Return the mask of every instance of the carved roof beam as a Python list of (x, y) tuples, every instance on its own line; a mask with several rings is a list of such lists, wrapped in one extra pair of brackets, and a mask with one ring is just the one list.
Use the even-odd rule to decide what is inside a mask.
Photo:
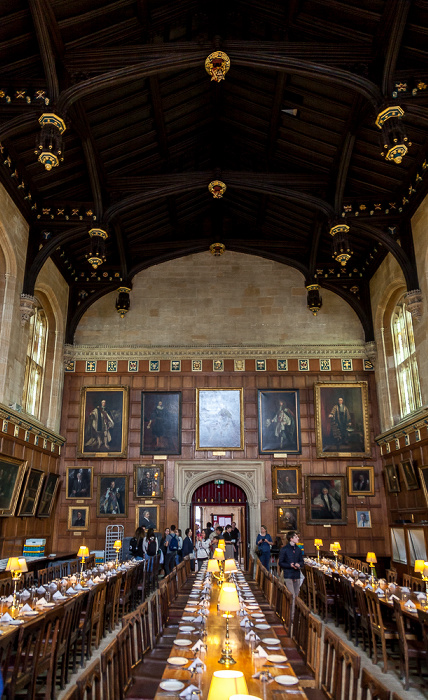
[(51, 37), (56, 34), (58, 43), (59, 33), (54, 29), (56, 23), (48, 0), (29, 0), (29, 5), (34, 24), (45, 74), (48, 92), (51, 101), (55, 103), (58, 98), (60, 90), (56, 67), (55, 53), (52, 44)]
[(119, 254), (120, 262), (121, 275), (123, 280), (127, 280), (128, 276), (128, 253), (127, 246), (123, 235), (121, 226), (119, 221), (116, 220), (114, 224), (115, 239)]
[(401, 46), (403, 34), (405, 30), (408, 13), (412, 4), (412, 0), (387, 0), (382, 17), (380, 21), (378, 33), (374, 41), (375, 58), (373, 78), (381, 85), (382, 92), (385, 98), (391, 98), (394, 85), (394, 78), (398, 56)]
[(285, 87), (288, 81), (288, 77), (282, 72), (277, 74), (274, 97), (273, 98), (271, 117), (269, 128), (267, 146), (267, 153), (268, 165), (271, 158), (273, 157), (281, 118), (281, 106), (283, 102), (283, 98)]
[(169, 160), (169, 152), (167, 135), (160, 88), (158, 76), (154, 75), (149, 78), (150, 91), (152, 100), (153, 114), (156, 131), (157, 131), (159, 147), (161, 155), (165, 160)]
[(310, 254), (309, 265), (309, 277), (313, 277), (316, 270), (319, 246), (322, 234), (326, 223), (318, 218), (315, 223), (313, 232), (312, 237), (312, 242)]
[(344, 194), (354, 147), (358, 127), (365, 117), (364, 102), (361, 95), (355, 95), (348, 119), (343, 130), (343, 138), (342, 143), (337, 149), (337, 163), (331, 167), (331, 173), (337, 173), (334, 188), (334, 193), (332, 197), (333, 204), (335, 211), (339, 214), (342, 208)]
[[(80, 238), (87, 234), (87, 226), (80, 226), (62, 231), (53, 237), (35, 254), (36, 249), (34, 246), (34, 241), (37, 241), (37, 250), (40, 240), (36, 231), (33, 239), (33, 243), (28, 246), (26, 265), (26, 269), (23, 287), (23, 293), (29, 294), (33, 294), (37, 277), (44, 264), (59, 246)], [(89, 237), (88, 239), (88, 247), (89, 245)]]
[(363, 327), (365, 336), (365, 341), (368, 342), (374, 340), (374, 331), (370, 300), (370, 296), (368, 290), (363, 290), (366, 285), (363, 281), (359, 281), (359, 285), (362, 292), (359, 299), (347, 289), (344, 289), (340, 283), (329, 281), (323, 278), (318, 280), (321, 287), (329, 290), (341, 297), (351, 306), (356, 313)]

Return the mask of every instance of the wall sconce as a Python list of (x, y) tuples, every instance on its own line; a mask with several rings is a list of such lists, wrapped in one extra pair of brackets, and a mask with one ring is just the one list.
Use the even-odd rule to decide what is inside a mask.
[(323, 540), (321, 539), (315, 539), (314, 542), (314, 544), (317, 549), (317, 557), (318, 565), (320, 562), (320, 555), (319, 550), (323, 545)]
[(41, 127), (41, 131), (36, 140), (36, 148), (35, 153), (38, 157), (38, 161), (42, 163), (46, 170), (50, 171), (53, 167), (57, 167), (60, 161), (63, 161), (63, 146), (62, 135), (66, 129), (64, 121), (59, 117), (52, 113), (44, 113), (39, 119), (39, 123)]
[(226, 184), (223, 182), (219, 180), (214, 180), (209, 183), (208, 187), (209, 191), (213, 196), (213, 198), (220, 199), (224, 194), (227, 188)]
[(205, 68), (208, 74), (211, 75), (211, 81), (220, 82), (225, 79), (225, 74), (229, 71), (230, 67), (230, 60), (226, 53), (219, 51), (215, 51), (208, 56), (205, 61)]
[(81, 557), (81, 564), (80, 583), (82, 584), (84, 580), (83, 574), (84, 570), (85, 558), (89, 556), (89, 550), (87, 546), (80, 545), (77, 555), (79, 557)]
[(348, 235), (350, 228), (346, 223), (342, 223), (331, 226), (329, 233), (333, 237), (332, 252), (332, 257), (343, 266), (345, 266), (348, 260), (352, 257), (353, 251), (349, 241)]
[(129, 294), (132, 288), (124, 287), (118, 287), (118, 296), (116, 300), (115, 307), (121, 318), (123, 318), (130, 309), (130, 298)]
[(224, 646), (222, 650), (222, 655), (218, 662), (227, 666), (235, 664), (237, 662), (233, 658), (230, 644), (229, 631), (229, 618), (232, 617), (232, 613), (237, 612), (240, 608), (240, 604), (238, 595), (235, 584), (224, 584), (220, 592), (218, 600), (218, 610), (224, 612), (223, 617), (226, 617), (226, 634)]
[(113, 549), (116, 551), (116, 555), (115, 568), (117, 569), (119, 566), (119, 553), (122, 547), (122, 543), (121, 540), (116, 540), (113, 545)]
[(309, 281), (306, 283), (307, 295), (307, 305), (309, 309), (313, 314), (315, 316), (322, 306), (322, 299), (319, 291), (320, 287), (318, 283), (314, 281)]
[(11, 572), (12, 578), (14, 584), (14, 588), (12, 605), (10, 609), (10, 616), (15, 620), (18, 615), (19, 611), (18, 607), (16, 603), (16, 598), (17, 584), (22, 574), (28, 571), (27, 563), (24, 557), (12, 557), (8, 559), (7, 564), (5, 570)]
[(371, 572), (370, 581), (371, 579), (371, 585), (374, 586), (375, 578), (375, 563), (377, 563), (377, 559), (375, 553), (373, 552), (368, 552), (366, 557), (366, 561), (367, 563), (368, 561)]
[(381, 147), (385, 150), (380, 154), (388, 161), (394, 161), (397, 165), (401, 163), (404, 156), (408, 151), (408, 147), (412, 145), (408, 140), (404, 127), (401, 120), (404, 115), (404, 111), (399, 105), (393, 105), (385, 109), (379, 113), (376, 119), (376, 125), (381, 131)]
[(94, 270), (106, 260), (105, 251), (105, 242), (108, 238), (108, 234), (105, 230), (98, 228), (94, 228), (89, 231), (89, 235), (91, 238), (90, 251), (86, 256), (89, 263), (93, 266)]

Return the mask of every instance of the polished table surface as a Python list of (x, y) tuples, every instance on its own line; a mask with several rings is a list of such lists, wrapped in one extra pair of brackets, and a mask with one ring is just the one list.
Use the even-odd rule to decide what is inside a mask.
[[(206, 653), (197, 655), (206, 665), (206, 670), (201, 674), (192, 674), (184, 668), (177, 668), (167, 663), (162, 679), (178, 679), (187, 685), (191, 683), (201, 689), (201, 700), (207, 698), (212, 676), (215, 671), (224, 670), (233, 670), (242, 671), (246, 680), (249, 694), (262, 698), (277, 700), (288, 697), (304, 700), (308, 698), (298, 685), (283, 686), (271, 679), (267, 683), (252, 677), (257, 671), (269, 671), (272, 677), (283, 675), (296, 676), (284, 657), (284, 665), (278, 666), (269, 662), (266, 658), (253, 660), (249, 642), (245, 640), (245, 629), (239, 625), (243, 618), (235, 615), (229, 619), (229, 631), (233, 657), (237, 663), (229, 667), (218, 663), (222, 653), (226, 629), (226, 619), (216, 610), (219, 590), (215, 583), (211, 590), (210, 606), (206, 624), (207, 635), (205, 640), (207, 648)], [(187, 658), (189, 666), (195, 658), (195, 653), (190, 649), (201, 637), (201, 624), (184, 618), (193, 617), (198, 613), (188, 609), (184, 611), (180, 626), (187, 625), (196, 627), (192, 633), (179, 631), (176, 639), (191, 639), (192, 645), (185, 648), (174, 645), (169, 656)], [(260, 638), (254, 646), (261, 645), (268, 654), (283, 654), (281, 645), (269, 649), (262, 639), (276, 637), (274, 629), (260, 630), (252, 627)], [(177, 696), (186, 689), (174, 692), (164, 691), (159, 687), (155, 700), (161, 700), (167, 696)], [(253, 623), (267, 624), (265, 618), (251, 618)], [(188, 603), (188, 608), (195, 608), (196, 604), (191, 602), (199, 599), (190, 597)], [(247, 611), (260, 615), (259, 609)]]

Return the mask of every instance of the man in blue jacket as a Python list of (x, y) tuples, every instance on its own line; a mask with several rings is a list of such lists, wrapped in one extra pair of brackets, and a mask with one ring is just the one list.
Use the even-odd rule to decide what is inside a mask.
[(278, 564), (284, 575), (284, 581), (287, 587), (293, 595), (291, 615), (291, 621), (294, 616), (295, 599), (298, 595), (303, 577), (301, 574), (304, 568), (304, 560), (302, 550), (297, 546), (299, 541), (299, 534), (295, 531), (289, 531), (286, 536), (287, 544), (280, 549)]

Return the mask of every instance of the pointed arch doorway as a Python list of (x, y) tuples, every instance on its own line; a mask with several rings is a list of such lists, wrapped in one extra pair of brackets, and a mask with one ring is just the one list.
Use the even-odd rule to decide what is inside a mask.
[(253, 460), (234, 460), (216, 461), (203, 460), (199, 461), (177, 461), (175, 465), (174, 498), (178, 503), (180, 528), (183, 530), (191, 524), (192, 497), (196, 490), (204, 484), (217, 480), (227, 481), (238, 486), (244, 491), (247, 501), (247, 519), (246, 542), (242, 544), (244, 552), (254, 549), (256, 538), (260, 528), (261, 520), (261, 503), (266, 501), (265, 484), (265, 471), (263, 461)]

